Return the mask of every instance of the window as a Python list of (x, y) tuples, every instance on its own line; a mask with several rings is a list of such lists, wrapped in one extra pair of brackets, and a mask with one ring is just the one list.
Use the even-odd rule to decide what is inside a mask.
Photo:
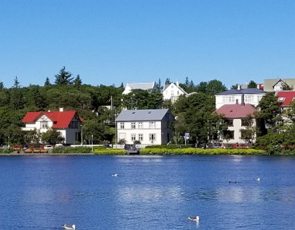
[(136, 127), (135, 122), (132, 122), (131, 125), (131, 129), (135, 129)]
[(134, 141), (136, 140), (136, 134), (131, 134), (131, 140)]
[(245, 103), (252, 104), (254, 102), (254, 98), (253, 95), (244, 95), (244, 97)]
[(143, 127), (143, 123), (142, 122), (138, 122), (138, 129), (142, 129)]
[(151, 143), (155, 143), (154, 142), (156, 139), (156, 134), (149, 134), (149, 139)]
[(143, 141), (143, 134), (138, 134), (138, 139), (139, 141)]
[(224, 132), (224, 138), (227, 140), (234, 139), (234, 131), (231, 131), (227, 130), (225, 131)]
[(41, 129), (47, 129), (48, 127), (48, 122), (46, 121), (41, 121), (40, 123)]
[(151, 121), (153, 122), (149, 122), (149, 128), (155, 128), (155, 122)]
[(234, 96), (224, 96), (223, 99), (223, 103), (234, 103), (235, 101), (235, 100)]
[(120, 125), (120, 129), (124, 129), (124, 122), (121, 122)]
[(241, 122), (242, 126), (251, 126), (252, 124), (252, 119), (250, 118), (244, 118), (244, 120), (243, 118)]
[(233, 127), (233, 119), (229, 119), (225, 120), (225, 122), (227, 125), (231, 127), (232, 125)]
[(78, 121), (71, 121), (70, 126), (70, 128), (75, 129), (79, 128), (78, 127)]

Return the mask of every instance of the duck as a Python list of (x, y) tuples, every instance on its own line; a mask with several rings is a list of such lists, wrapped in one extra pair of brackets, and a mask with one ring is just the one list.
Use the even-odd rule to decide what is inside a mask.
[(197, 214), (197, 216), (192, 216), (188, 217), (188, 220), (190, 220), (194, 222), (199, 223), (200, 218)]
[(66, 224), (64, 224), (63, 227), (65, 230), (75, 230), (76, 228), (75, 224), (70, 225)]

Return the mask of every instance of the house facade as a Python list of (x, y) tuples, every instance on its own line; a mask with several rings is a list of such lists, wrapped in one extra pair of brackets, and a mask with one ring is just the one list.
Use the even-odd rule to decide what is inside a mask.
[(143, 145), (156, 145), (167, 144), (171, 140), (172, 136), (171, 122), (173, 121), (173, 117), (168, 109), (150, 109), (146, 110), (125, 110), (120, 113), (116, 119), (116, 143), (123, 141), (127, 144), (133, 144), (137, 142)]
[(147, 83), (127, 83), (124, 90), (122, 94), (124, 95), (128, 94), (132, 92), (132, 90), (140, 89), (141, 90), (145, 90), (149, 91), (150, 90), (154, 90), (156, 86), (155, 82), (151, 82)]
[(23, 117), (22, 122), (26, 125), (21, 129), (24, 131), (31, 131), (35, 130), (37, 133), (41, 134), (46, 132), (51, 129), (53, 129), (60, 133), (64, 140), (64, 144), (75, 144), (80, 143), (81, 124), (81, 120), (75, 110), (63, 111), (61, 107), (59, 111), (37, 112), (27, 112), (25, 116)]
[(266, 93), (262, 90), (255, 88), (249, 88), (245, 89), (233, 89), (225, 91), (216, 95), (215, 94), (216, 109), (218, 109), (225, 105), (241, 104), (243, 103), (252, 105), (256, 107), (259, 103), (262, 98), (265, 94)]
[(186, 92), (180, 87), (178, 82), (174, 83), (170, 83), (167, 87), (166, 86), (162, 93), (163, 95), (163, 100), (169, 100), (173, 103), (180, 97), (178, 96), (184, 95), (188, 95), (187, 92)]
[[(221, 106), (220, 108), (216, 110), (216, 113), (223, 117), (228, 125), (228, 129), (225, 136), (223, 136), (221, 141), (225, 144), (247, 144), (255, 142), (256, 136), (254, 130), (256, 123), (254, 116), (256, 110), (254, 106), (250, 104), (245, 104), (230, 104)], [(249, 137), (249, 133), (251, 133), (251, 137)]]

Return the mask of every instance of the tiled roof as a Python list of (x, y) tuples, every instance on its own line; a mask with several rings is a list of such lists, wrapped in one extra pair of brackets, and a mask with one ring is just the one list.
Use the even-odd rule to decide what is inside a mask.
[(249, 104), (226, 104), (228, 105), (223, 105), (223, 106), (216, 110), (216, 113), (223, 116), (223, 117), (232, 119), (237, 118), (244, 118), (249, 116), (254, 115), (255, 109), (255, 107)]
[(53, 123), (53, 128), (68, 128), (68, 127), (70, 123), (73, 119), (76, 116), (77, 112), (73, 110), (69, 111), (63, 111), (43, 112), (27, 112), (23, 119), (22, 120), (23, 123), (35, 123), (37, 119), (43, 115), (47, 116)]
[(225, 95), (240, 94), (262, 94), (266, 93), (262, 90), (255, 88), (246, 88), (248, 89), (243, 89), (237, 90), (239, 89), (233, 89), (222, 92), (216, 95)]
[(168, 111), (168, 109), (148, 109), (146, 110), (125, 110), (120, 113), (116, 119), (117, 122), (124, 121), (161, 121)]
[(285, 107), (290, 105), (295, 98), (295, 91), (279, 91), (276, 93), (276, 97), (277, 96), (279, 101), (282, 103), (281, 106)]

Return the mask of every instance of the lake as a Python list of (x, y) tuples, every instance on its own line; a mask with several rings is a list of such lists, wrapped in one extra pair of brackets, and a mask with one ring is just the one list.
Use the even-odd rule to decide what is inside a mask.
[[(1, 184), (0, 203), (0, 229), (62, 229), (61, 226), (66, 223), (74, 223), (79, 230), (102, 229), (247, 229), (295, 229), (295, 157), (285, 157), (219, 156), (43, 156), (25, 156), (7, 157), (1, 156), (0, 161), (0, 180)], [(200, 215), (199, 225), (186, 218), (193, 215)]]

